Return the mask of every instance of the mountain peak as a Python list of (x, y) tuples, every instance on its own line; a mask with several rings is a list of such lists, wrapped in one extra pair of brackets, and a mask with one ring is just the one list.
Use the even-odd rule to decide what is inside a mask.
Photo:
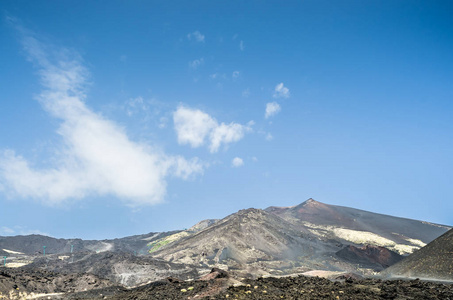
[(309, 198), (309, 199), (294, 207), (292, 209), (297, 211), (298, 210), (323, 210), (328, 209), (329, 205), (327, 205), (321, 202), (317, 201), (312, 198)]
[(309, 198), (309, 199), (303, 202), (302, 205), (307, 204), (315, 205), (318, 204), (322, 204), (322, 203), (317, 201), (312, 198)]
[(306, 206), (309, 206), (314, 207), (320, 205), (326, 205), (322, 203), (313, 199), (314, 198), (310, 198), (305, 201), (297, 205), (289, 206), (271, 206), (265, 209), (263, 209), (267, 212), (272, 212), (274, 213), (289, 210)]

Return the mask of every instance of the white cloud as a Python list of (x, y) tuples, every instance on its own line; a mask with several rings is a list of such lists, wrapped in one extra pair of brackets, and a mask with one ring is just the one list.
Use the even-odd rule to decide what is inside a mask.
[(232, 74), (232, 78), (238, 78), (240, 76), (240, 72), (238, 71), (234, 71)]
[(187, 160), (181, 156), (168, 157), (166, 162), (170, 168), (172, 175), (186, 180), (191, 178), (195, 174), (203, 174), (204, 169), (207, 165), (199, 160), (198, 158), (194, 158), (190, 160)]
[(178, 143), (181, 144), (190, 144), (194, 148), (199, 147), (204, 144), (206, 136), (216, 127), (218, 126), (218, 123), (206, 113), (205, 113), (200, 110), (195, 110), (181, 106), (174, 112), (173, 117), (175, 129), (177, 133)]
[(249, 97), (251, 93), (249, 88), (248, 88), (242, 91), (242, 97), (246, 97), (245, 98)]
[(227, 144), (239, 141), (244, 137), (245, 132), (249, 130), (249, 128), (237, 123), (233, 123), (228, 124), (222, 123), (214, 128), (211, 132), (209, 137), (210, 141), (209, 149), (211, 153), (217, 152), (219, 148), (222, 144)]
[(253, 162), (257, 162), (258, 161), (257, 157), (253, 156), (252, 159)]
[(187, 35), (188, 40), (192, 40), (192, 38), (196, 40), (194, 41), (200, 42), (204, 42), (205, 40), (205, 36), (198, 31), (194, 31), (196, 32), (190, 33)]
[(239, 44), (239, 47), (241, 51), (244, 51), (245, 48), (244, 44), (245, 43), (241, 40)]
[(222, 144), (226, 145), (240, 140), (244, 137), (245, 133), (250, 132), (252, 124), (243, 125), (233, 122), (229, 124), (221, 123), (220, 124), (208, 114), (200, 110), (181, 106), (173, 113), (173, 119), (179, 145), (180, 144), (189, 144), (191, 147), (196, 148), (204, 145), (207, 140), (210, 153), (214, 153), (218, 151)]
[(166, 193), (166, 177), (173, 176), (187, 179), (191, 174), (202, 173), (203, 165), (196, 159), (188, 161), (181, 157), (169, 156), (148, 145), (135, 142), (129, 139), (123, 128), (88, 108), (84, 102), (86, 96), (84, 88), (87, 80), (88, 72), (77, 57), (69, 59), (67, 50), (58, 51), (65, 54), (57, 59), (44, 54), (55, 52), (48, 49), (32, 36), (26, 35), (23, 39), (23, 44), (31, 60), (39, 66), (41, 81), (45, 88), (38, 97), (39, 102), (48, 113), (62, 122), (57, 132), (61, 137), (63, 144), (55, 151), (60, 154), (54, 158), (55, 165), (46, 169), (38, 168), (12, 150), (0, 150), (0, 180), (3, 186), (3, 191), (11, 197), (19, 197), (37, 199), (48, 205), (59, 204), (70, 199), (78, 199), (94, 195), (115, 196), (132, 206), (154, 204), (162, 201)]
[(266, 119), (270, 117), (275, 115), (281, 111), (281, 108), (279, 104), (275, 102), (271, 102), (266, 104), (265, 115), (265, 117)]
[(204, 58), (199, 58), (201, 59), (196, 59), (192, 61), (189, 62), (189, 67), (193, 68), (191, 69), (196, 69), (203, 64), (204, 64)]
[(285, 87), (283, 83), (280, 83), (276, 85), (273, 96), (275, 98), (288, 98), (290, 95), (289, 89), (286, 87)]
[(239, 158), (240, 157), (235, 157), (232, 161), (232, 166), (235, 167), (240, 167), (244, 165), (243, 159)]

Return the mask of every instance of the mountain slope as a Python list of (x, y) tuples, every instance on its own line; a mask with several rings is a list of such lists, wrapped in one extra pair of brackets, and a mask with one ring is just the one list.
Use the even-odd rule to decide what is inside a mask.
[(453, 281), (453, 230), (450, 230), (424, 247), (404, 259), (398, 263), (384, 270), (381, 275), (385, 276), (406, 277), (413, 277), (437, 279)]
[(307, 230), (321, 237), (339, 240), (346, 244), (383, 246), (400, 254), (405, 255), (409, 254), (430, 242), (450, 229), (452, 227), (415, 220), (374, 213), (357, 209), (326, 204), (310, 199), (294, 207), (271, 207), (264, 209), (268, 212), (277, 215), (301, 229)]
[(404, 257), (400, 255), (383, 247), (366, 245), (367, 246), (357, 247), (350, 245), (344, 248), (336, 253), (336, 255), (346, 261), (348, 261), (354, 264), (358, 264), (361, 268), (365, 268), (372, 269), (376, 271), (381, 270), (400, 261)]
[(291, 224), (277, 216), (258, 209), (247, 209), (231, 215), (219, 221), (194, 235), (164, 246), (155, 252), (154, 256), (173, 262), (184, 263), (196, 265), (211, 266), (225, 265), (235, 270), (247, 269), (265, 273), (281, 271), (286, 268), (298, 268), (302, 270), (306, 270), (321, 266), (326, 254), (341, 249), (335, 242), (326, 240), (321, 242), (318, 237), (306, 230), (296, 228)]
[(344, 207), (324, 204), (311, 199), (293, 207), (270, 207), (265, 210), (255, 209), (242, 210), (212, 224), (206, 228), (194, 234), (184, 232), (159, 240), (152, 250), (154, 256), (170, 261), (203, 266), (223, 266), (235, 270), (248, 270), (252, 273), (275, 274), (273, 275), (316, 269), (365, 273), (379, 271), (401, 259), (401, 255), (407, 255), (420, 248), (446, 231), (451, 227), (413, 220), (395, 217)]

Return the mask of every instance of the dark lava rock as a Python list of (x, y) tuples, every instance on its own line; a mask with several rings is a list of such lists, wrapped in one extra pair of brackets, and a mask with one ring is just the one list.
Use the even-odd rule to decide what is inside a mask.
[(270, 278), (263, 278), (245, 281), (245, 285), (237, 287), (231, 287), (213, 298), (214, 299), (224, 299), (227, 295), (232, 299), (450, 299), (453, 295), (453, 286), (419, 281), (414, 286), (414, 281), (384, 281), (371, 279), (359, 280), (350, 279), (349, 282), (336, 282), (321, 278), (298, 276), (300, 277)]
[(108, 279), (117, 284), (129, 287), (135, 286), (152, 281), (162, 280), (168, 277), (178, 277), (183, 280), (199, 278), (198, 270), (202, 269), (184, 264), (178, 264), (157, 259), (148, 255), (144, 256), (136, 256), (127, 252), (110, 252), (109, 251), (100, 253), (80, 252), (76, 253), (70, 258), (63, 261), (56, 256), (49, 256), (37, 259), (32, 263), (22, 268), (31, 270), (43, 268), (58, 273), (66, 274), (79, 273), (79, 274), (90, 273), (100, 277)]
[(205, 275), (206, 276), (202, 276), (199, 280), (205, 281), (210, 280), (221, 278), (228, 278), (229, 276), (228, 272), (218, 268), (212, 268), (211, 272), (210, 273)]
[(52, 272), (37, 269), (33, 270), (29, 270), (20, 268), (17, 269), (1, 267), (0, 270), (0, 293), (4, 294), (8, 294), (10, 291), (32, 293), (59, 293), (76, 292), (113, 286), (114, 284), (108, 280), (100, 278), (92, 274), (59, 274)]
[(334, 278), (334, 279), (339, 280), (346, 280), (348, 282), (352, 282), (352, 280), (360, 280), (364, 278), (364, 277), (358, 274), (354, 273), (344, 273)]
[(398, 262), (403, 259), (403, 256), (384, 247), (369, 245), (358, 247), (351, 245), (349, 245), (337, 252), (336, 255), (344, 260), (354, 263), (359, 264), (363, 268), (370, 268), (376, 271), (380, 271)]
[[(114, 295), (103, 294), (103, 297), (96, 297), (92, 299), (261, 299), (361, 299), (453, 299), (453, 285), (415, 280), (410, 281), (369, 279), (355, 280), (351, 278), (347, 281), (333, 281), (323, 278), (298, 276), (300, 277), (266, 278), (259, 278), (255, 280), (245, 280), (241, 286), (231, 286), (223, 289), (218, 282), (225, 282), (220, 279), (208, 281), (200, 281), (158, 284), (151, 284), (125, 291), (121, 291)], [(94, 294), (102, 291), (100, 290), (90, 292)], [(217, 293), (211, 293), (217, 288)], [(208, 290), (212, 291), (206, 294)]]

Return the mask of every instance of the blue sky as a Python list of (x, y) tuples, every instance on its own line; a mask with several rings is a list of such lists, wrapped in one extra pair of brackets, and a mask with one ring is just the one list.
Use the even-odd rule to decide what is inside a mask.
[(322, 202), (444, 224), (453, 225), (453, 158), (453, 6), (451, 1), (58, 1), (6, 1), (1, 1), (0, 46), (0, 236), (39, 232), (57, 237), (106, 238), (186, 228), (203, 219), (221, 218), (242, 208), (296, 205), (311, 197)]

